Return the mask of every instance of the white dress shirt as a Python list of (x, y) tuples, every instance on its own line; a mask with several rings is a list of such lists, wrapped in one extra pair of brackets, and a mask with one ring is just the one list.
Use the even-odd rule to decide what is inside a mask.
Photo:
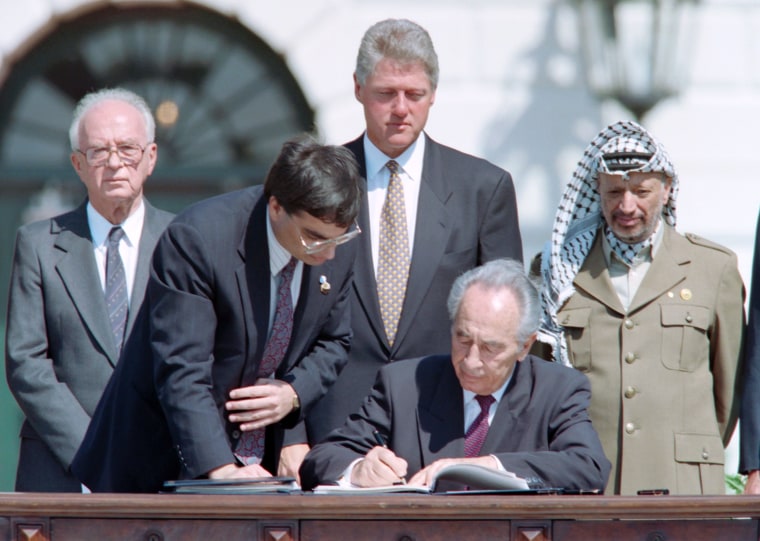
[(363, 140), (367, 173), (367, 189), (370, 230), (369, 232), (374, 266), (376, 274), (379, 258), (380, 220), (390, 178), (390, 172), (386, 165), (389, 160), (394, 159), (399, 165), (399, 174), (401, 178), (403, 187), (406, 211), (410, 256), (412, 257), (421, 179), (425, 146), (425, 137), (421, 136), (405, 151), (395, 159), (385, 155), (371, 142), (365, 133)]
[[(269, 320), (267, 334), (268, 338), (273, 326), (277, 300), (277, 293), (280, 279), (279, 274), (290, 260), (292, 256), (278, 241), (272, 229), (268, 215), (266, 221), (270, 269), (270, 303)], [(297, 305), (303, 273), (303, 262), (298, 260), (295, 267), (291, 283), (292, 306), (295, 311)]]
[[(143, 228), (145, 213), (144, 203), (141, 199), (140, 206), (120, 225), (125, 234), (119, 245), (119, 252), (125, 269), (128, 298), (131, 302), (131, 299), (139, 252), (139, 245)], [(86, 208), (87, 217), (93, 244), (94, 253), (103, 292), (105, 293), (106, 258), (108, 245), (108, 236), (111, 229), (116, 226), (111, 223), (96, 211), (89, 201)]]

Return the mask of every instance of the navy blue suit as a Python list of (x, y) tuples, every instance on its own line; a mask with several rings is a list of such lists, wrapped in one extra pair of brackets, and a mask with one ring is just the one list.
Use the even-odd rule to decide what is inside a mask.
[[(154, 492), (168, 479), (201, 476), (210, 470), (235, 461), (233, 451), (241, 434), (235, 424), (228, 423), (224, 405), (230, 390), (253, 382), (265, 347), (270, 307), (270, 272), (266, 231), (267, 203), (261, 185), (200, 202), (179, 215), (167, 229), (156, 248), (148, 291), (149, 308), (142, 326), (143, 337), (132, 340), (102, 399), (73, 467), (76, 474), (93, 491)], [(291, 384), (300, 398), (301, 407), (267, 430), (267, 447), (262, 465), (275, 472), (285, 428), (294, 425), (325, 392), (347, 360), (350, 337), (348, 302), (356, 243), (348, 243), (337, 249), (335, 258), (318, 267), (304, 266), (301, 289), (294, 316), (294, 330), (287, 353), (275, 376)], [(320, 275), (333, 285), (328, 295), (320, 292)], [(146, 355), (146, 344), (153, 347)]]
[(751, 293), (748, 311), (748, 321), (745, 345), (743, 388), (740, 418), (740, 451), (739, 472), (745, 472), (760, 469), (760, 215), (759, 213), (755, 237), (754, 257), (751, 284)]

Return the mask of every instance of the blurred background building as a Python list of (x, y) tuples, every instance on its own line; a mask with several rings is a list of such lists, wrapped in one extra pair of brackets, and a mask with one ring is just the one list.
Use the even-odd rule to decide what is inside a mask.
[[(87, 91), (106, 86), (125, 86), (144, 96), (156, 113), (160, 162), (145, 191), (155, 205), (176, 211), (201, 198), (261, 181), (283, 140), (300, 131), (316, 131), (327, 143), (342, 143), (360, 134), (364, 124), (361, 110), (353, 95), (352, 73), (359, 39), (370, 24), (387, 17), (409, 18), (427, 27), (437, 48), (441, 69), (440, 83), (427, 131), (437, 141), (485, 158), (512, 172), (515, 180), (526, 259), (538, 251), (549, 236), (558, 199), (585, 145), (603, 126), (622, 118), (639, 119), (669, 150), (681, 177), (677, 229), (702, 235), (736, 250), (745, 282), (749, 278), (760, 191), (756, 184), (760, 165), (760, 2), (749, 0), (284, 0), (278, 2), (254, 0), (0, 0), (0, 285), (2, 330), (15, 231), (20, 224), (67, 210), (83, 199), (84, 191), (70, 164), (67, 132), (74, 104)], [(0, 385), (0, 491), (13, 490), (21, 414), (4, 381)], [(735, 457), (727, 464), (727, 472), (736, 471)]]

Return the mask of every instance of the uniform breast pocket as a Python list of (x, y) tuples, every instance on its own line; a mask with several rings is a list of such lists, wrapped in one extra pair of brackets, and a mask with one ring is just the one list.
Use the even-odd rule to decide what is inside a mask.
[(675, 304), (661, 306), (662, 342), (661, 347), (663, 364), (667, 369), (692, 372), (709, 359), (709, 348), (708, 331), (711, 314), (709, 309), (702, 306)]
[(568, 354), (570, 361), (573, 366), (581, 371), (589, 371), (592, 365), (591, 360), (591, 329), (589, 324), (591, 308), (578, 308), (576, 309), (569, 309), (558, 312), (558, 321), (563, 328), (568, 350)]

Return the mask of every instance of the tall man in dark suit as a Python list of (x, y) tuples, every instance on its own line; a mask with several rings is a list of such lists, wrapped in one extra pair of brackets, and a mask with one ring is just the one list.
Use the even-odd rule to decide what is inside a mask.
[[(465, 273), (455, 281), (447, 304), (451, 320), (451, 356), (437, 355), (392, 364), (381, 369), (374, 387), (359, 412), (308, 453), (300, 471), (304, 489), (335, 482), (363, 487), (390, 485), (404, 477), (412, 485), (430, 485), (439, 469), (454, 463), (468, 463), (511, 472), (535, 485), (581, 489), (604, 489), (610, 466), (587, 413), (591, 390), (587, 378), (576, 371), (527, 355), (536, 337), (540, 311), (537, 294), (519, 262), (497, 259)], [(377, 444), (377, 437), (387, 442), (387, 448)]]
[[(406, 359), (434, 353), (447, 353), (450, 347), (445, 302), (452, 283), (462, 272), (495, 258), (506, 257), (522, 260), (522, 248), (513, 182), (510, 174), (484, 160), (461, 153), (434, 141), (423, 132), (436, 92), (439, 73), (437, 56), (428, 32), (409, 20), (384, 20), (369, 28), (361, 42), (354, 75), (355, 94), (365, 113), (366, 133), (346, 146), (356, 155), (367, 190), (358, 221), (365, 234), (361, 237), (351, 298), (353, 339), (349, 363), (327, 396), (319, 402), (307, 420), (309, 441), (318, 441), (343, 422), (346, 416), (356, 410), (369, 390), (379, 368), (396, 359)], [(386, 219), (395, 185), (399, 183), (402, 237), (399, 252), (384, 227), (391, 227)], [(405, 254), (390, 261), (384, 256), (386, 247), (395, 255)], [(393, 278), (398, 288), (395, 292), (388, 287)], [(395, 174), (388, 167), (389, 160), (394, 162)]]
[[(267, 476), (279, 471), (284, 428), (297, 423), (333, 382), (346, 361), (350, 339), (349, 295), (356, 244), (348, 242), (360, 233), (355, 221), (360, 203), (359, 166), (345, 147), (322, 146), (306, 138), (285, 143), (264, 184), (206, 200), (187, 209), (167, 228), (156, 249), (148, 289), (149, 316), (141, 338), (132, 340), (102, 399), (72, 470), (94, 491), (153, 492), (167, 479), (208, 477), (218, 478)], [(281, 316), (289, 311), (292, 322), (286, 330), (281, 327)], [(276, 348), (281, 354), (274, 366), (264, 368)]]
[(744, 493), (753, 494), (760, 494), (760, 215), (759, 213), (756, 229), (754, 254), (745, 348), (742, 400), (740, 418), (740, 450), (739, 471), (748, 475)]
[[(173, 216), (154, 208), (143, 198), (143, 186), (156, 164), (157, 146), (154, 140), (155, 125), (150, 109), (140, 97), (124, 89), (106, 89), (85, 96), (75, 109), (70, 135), (72, 164), (87, 190), (87, 200), (74, 211), (21, 227), (17, 235), (9, 295), (6, 343), (6, 367), (9, 386), (26, 417), (22, 430), (16, 485), (17, 491), (80, 492), (81, 484), (67, 470), (83, 438), (95, 406), (119, 358), (122, 338), (129, 335), (144, 298), (151, 256), (159, 236)], [(108, 236), (117, 225), (124, 237), (116, 244), (123, 271), (122, 305), (115, 333), (111, 325), (106, 298)]]

